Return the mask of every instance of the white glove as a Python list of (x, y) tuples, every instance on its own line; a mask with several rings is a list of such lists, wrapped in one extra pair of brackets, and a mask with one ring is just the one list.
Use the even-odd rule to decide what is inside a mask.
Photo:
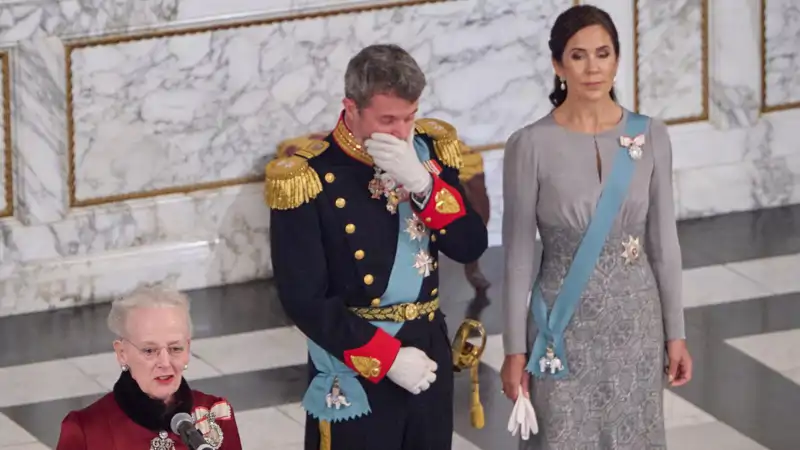
[(422, 351), (414, 347), (401, 347), (392, 365), (386, 375), (392, 381), (401, 387), (416, 395), (428, 389), (436, 379), (437, 364), (432, 360)]
[(508, 430), (514, 437), (519, 430), (520, 436), (523, 440), (528, 440), (531, 434), (538, 434), (538, 424), (536, 415), (529, 397), (523, 391), (520, 385), (518, 391), (518, 397), (512, 410), (508, 425)]
[(373, 159), (376, 166), (388, 173), (397, 183), (401, 185), (410, 193), (421, 195), (429, 190), (433, 182), (431, 175), (420, 162), (413, 144), (414, 133), (412, 129), (408, 139), (404, 141), (389, 134), (379, 133), (373, 133), (371, 138), (365, 141), (367, 152)]

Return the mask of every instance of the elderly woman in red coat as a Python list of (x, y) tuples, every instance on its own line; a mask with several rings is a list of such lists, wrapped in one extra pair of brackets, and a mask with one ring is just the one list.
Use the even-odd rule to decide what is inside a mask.
[(182, 375), (188, 367), (190, 357), (191, 323), (188, 298), (179, 292), (141, 288), (128, 297), (113, 302), (108, 319), (109, 328), (118, 336), (113, 345), (122, 372), (112, 391), (85, 409), (70, 412), (63, 421), (57, 450), (187, 450), (180, 437), (171, 431), (170, 420), (178, 413), (185, 413), (190, 415), (208, 445), (220, 450), (241, 450), (242, 446), (232, 408), (225, 399), (191, 389)]

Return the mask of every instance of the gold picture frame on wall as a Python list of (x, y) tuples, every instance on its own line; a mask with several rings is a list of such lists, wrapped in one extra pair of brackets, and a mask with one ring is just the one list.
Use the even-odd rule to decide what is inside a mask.
[(11, 88), (10, 53), (6, 50), (0, 50), (0, 71), (2, 71), (2, 87), (3, 99), (2, 104), (3, 132), (4, 130), (3, 145), (4, 163), (2, 169), (2, 175), (3, 179), (5, 206), (0, 212), (0, 218), (10, 217), (14, 215), (14, 197), (13, 174), (13, 157), (11, 115)]
[(766, 35), (767, 31), (766, 14), (766, 2), (769, 0), (762, 0), (759, 2), (760, 28), (760, 78), (761, 85), (760, 112), (763, 114), (800, 108), (800, 100), (772, 105), (767, 105), (767, 39)]
[(67, 181), (69, 207), (87, 207), (129, 200), (149, 198), (173, 194), (185, 194), (198, 191), (262, 182), (263, 176), (255, 175), (208, 182), (166, 187), (152, 190), (132, 192), (92, 198), (77, 198), (76, 190), (75, 131), (72, 69), (72, 53), (82, 48), (113, 45), (134, 41), (164, 38), (233, 29), (269, 25), (288, 22), (353, 14), (447, 2), (455, 0), (400, 0), (367, 5), (345, 6), (328, 10), (294, 13), (272, 17), (227, 23), (221, 23), (176, 29), (156, 30), (125, 35), (103, 36), (70, 40), (64, 41), (65, 53), (67, 151)]

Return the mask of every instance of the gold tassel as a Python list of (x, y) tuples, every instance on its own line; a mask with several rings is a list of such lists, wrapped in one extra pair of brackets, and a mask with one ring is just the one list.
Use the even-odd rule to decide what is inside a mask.
[(443, 139), (434, 139), (434, 149), (438, 157), (445, 165), (460, 170), (463, 165), (463, 160), (461, 152), (461, 144), (457, 139), (443, 138)]
[(475, 364), (471, 368), (472, 392), (471, 397), (470, 413), (471, 425), (477, 429), (482, 429), (485, 424), (484, 410), (480, 400), (478, 375), (479, 365)]
[(310, 167), (304, 158), (293, 156), (293, 157), (270, 161), (266, 170), (265, 201), (270, 208), (278, 210), (286, 210), (296, 208), (314, 199), (322, 190), (322, 183), (316, 171)]
[(331, 427), (328, 421), (319, 420), (320, 441), (320, 445), (319, 450), (331, 450)]

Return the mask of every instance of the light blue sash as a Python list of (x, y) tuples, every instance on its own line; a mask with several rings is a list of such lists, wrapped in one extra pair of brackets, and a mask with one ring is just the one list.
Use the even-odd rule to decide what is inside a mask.
[[(597, 204), (595, 212), (576, 252), (572, 263), (563, 281), (562, 288), (556, 298), (548, 322), (548, 311), (537, 282), (533, 285), (533, 295), (531, 301), (531, 309), (538, 331), (526, 369), (530, 373), (538, 377), (549, 376), (557, 379), (566, 377), (568, 373), (563, 337), (564, 332), (572, 317), (585, 287), (593, 272), (606, 240), (628, 191), (636, 164), (630, 155), (627, 147), (620, 145), (611, 172)], [(632, 138), (645, 132), (648, 124), (648, 117), (628, 111), (625, 131), (626, 135)], [(561, 370), (552, 373), (546, 369), (544, 374), (540, 367), (540, 359), (546, 355), (548, 348), (552, 350), (562, 365)]]
[[(302, 406), (313, 418), (333, 423), (357, 418), (369, 414), (371, 410), (365, 390), (357, 378), (358, 374), (314, 342), (309, 339), (307, 343), (311, 360), (319, 373), (313, 378), (302, 400)], [(420, 240), (412, 240), (406, 230), (407, 219), (411, 218), (413, 213), (408, 201), (399, 204), (397, 209), (398, 231), (396, 252), (394, 262), (386, 290), (381, 298), (381, 306), (388, 306), (401, 303), (416, 302), (424, 279), (414, 266), (415, 256), (420, 249), (428, 250), (429, 238), (427, 234)], [(339, 387), (349, 406), (341, 405), (339, 409), (327, 407), (326, 396), (332, 391), (334, 381), (338, 381)], [(403, 326), (403, 322), (371, 321), (372, 324), (395, 336)], [(428, 161), (430, 157), (429, 149), (423, 140), (417, 137), (413, 142), (420, 161)]]

